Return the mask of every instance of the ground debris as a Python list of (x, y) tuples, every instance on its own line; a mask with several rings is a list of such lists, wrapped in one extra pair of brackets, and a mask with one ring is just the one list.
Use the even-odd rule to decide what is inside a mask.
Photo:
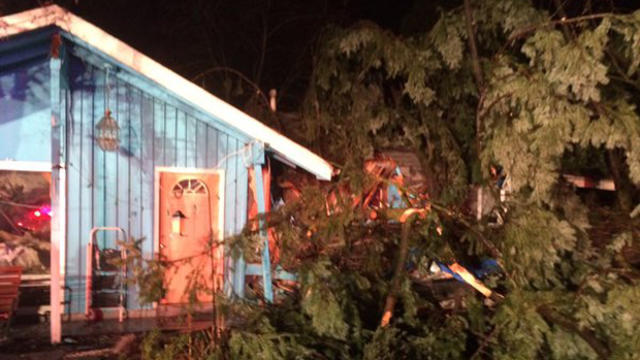
[(95, 349), (82, 351), (78, 351), (67, 353), (62, 359), (91, 359), (95, 358), (99, 359), (115, 357), (120, 357), (124, 355), (130, 355), (136, 351), (136, 336), (133, 334), (127, 334), (120, 337), (116, 343), (111, 348)]

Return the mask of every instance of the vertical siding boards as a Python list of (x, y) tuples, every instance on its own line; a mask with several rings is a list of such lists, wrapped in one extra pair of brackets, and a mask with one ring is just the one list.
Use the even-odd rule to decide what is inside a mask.
[(141, 149), (141, 223), (141, 229), (140, 238), (144, 238), (143, 247), (146, 256), (150, 259), (153, 254), (154, 226), (154, 169), (160, 158), (161, 153), (157, 150), (163, 139), (162, 134), (158, 134), (158, 129), (162, 129), (162, 105), (153, 97), (143, 94), (143, 105), (141, 109), (140, 137)]
[(168, 166), (175, 167), (177, 158), (177, 111), (175, 107), (167, 105), (165, 105), (165, 109), (164, 120), (165, 124), (164, 145), (164, 151), (163, 166)]
[[(93, 213), (92, 227), (101, 226), (106, 223), (105, 218), (105, 206), (106, 201), (105, 194), (106, 186), (105, 182), (106, 154), (97, 147), (94, 141), (96, 134), (95, 126), (104, 114), (105, 106), (105, 101), (103, 88), (105, 83), (105, 72), (97, 67), (94, 72), (94, 79), (96, 87), (92, 101), (93, 101), (91, 121), (92, 127), (92, 143), (93, 163), (89, 164), (92, 175), (92, 202), (91, 206)], [(103, 233), (99, 233), (96, 239), (97, 243), (103, 246), (106, 244), (106, 238)], [(88, 239), (81, 242), (86, 246)]]
[(93, 193), (93, 170), (94, 156), (92, 143), (95, 94), (94, 79), (94, 69), (83, 64), (72, 58), (70, 66), (69, 82), (70, 86), (65, 97), (66, 101), (64, 113), (68, 123), (66, 145), (67, 163), (67, 227), (65, 285), (71, 288), (72, 292), (67, 292), (66, 297), (71, 299), (72, 312), (79, 312), (83, 308), (84, 298), (83, 293), (78, 290), (84, 287), (84, 274), (86, 255), (86, 242), (94, 220)]
[(185, 119), (186, 123), (186, 139), (185, 141), (186, 145), (187, 157), (186, 166), (190, 168), (196, 168), (197, 158), (198, 160), (198, 154), (202, 152), (199, 148), (199, 145), (197, 132), (197, 128), (200, 121), (198, 121), (194, 118), (187, 115)]
[(160, 166), (164, 165), (164, 152), (166, 133), (166, 117), (165, 113), (166, 107), (164, 103), (153, 99), (153, 111), (150, 126), (144, 128), (148, 130), (151, 130), (153, 134), (152, 151), (152, 158), (155, 162), (154, 166)]
[(140, 199), (142, 194), (141, 183), (141, 163), (142, 155), (136, 129), (140, 129), (141, 117), (142, 97), (140, 91), (128, 86), (129, 104), (128, 113), (129, 123), (126, 129), (126, 134), (128, 146), (124, 152), (127, 156), (128, 162), (128, 170), (129, 176), (127, 180), (127, 186), (128, 190), (127, 194), (128, 210), (129, 215), (127, 224), (128, 232), (128, 236), (136, 240), (141, 237), (140, 215), (141, 211), (141, 204)]
[[(133, 214), (129, 212), (130, 208), (129, 198), (130, 190), (129, 186), (130, 182), (129, 163), (132, 157), (128, 150), (130, 146), (129, 139), (129, 130), (131, 122), (129, 115), (131, 103), (127, 84), (117, 80), (115, 89), (112, 90), (112, 94), (116, 95), (116, 109), (112, 110), (114, 116), (120, 127), (120, 142), (118, 151), (113, 153), (116, 159), (115, 170), (116, 178), (114, 179), (115, 185), (115, 207), (114, 212), (115, 218), (113, 222), (116, 226), (125, 230), (128, 237), (130, 234), (129, 222)], [(116, 240), (124, 241), (121, 234), (111, 232), (110, 248), (116, 248), (117, 244)]]
[[(73, 92), (77, 90), (72, 87), (62, 95), (64, 99), (70, 98), (65, 105), (61, 114), (65, 114), (67, 124), (66, 145), (66, 166), (67, 192), (66, 215), (67, 237), (69, 245), (65, 249), (65, 269), (66, 285), (72, 287), (79, 281), (80, 268), (81, 264), (77, 247), (81, 229), (81, 218), (74, 215), (79, 213), (82, 199), (82, 192), (78, 191), (68, 191), (71, 189), (77, 189), (81, 187), (82, 154), (81, 150), (82, 142), (82, 119), (74, 119), (75, 113), (82, 117), (82, 95), (74, 99)], [(68, 296), (74, 296), (71, 299), (72, 304), (77, 301), (73, 291), (64, 295)], [(79, 74), (81, 80), (82, 74)]]
[[(207, 142), (207, 124), (194, 118), (193, 121), (193, 129), (195, 137), (193, 143), (195, 156), (194, 161), (194, 167), (198, 168), (207, 167), (207, 150), (209, 150)], [(204, 148), (203, 150), (200, 148)]]
[[(140, 129), (142, 119), (141, 115), (142, 103), (142, 95), (140, 91), (128, 85), (128, 113), (129, 123), (126, 129), (126, 136), (128, 139), (128, 148), (124, 152), (128, 157), (128, 171), (129, 175), (127, 189), (128, 211), (127, 235), (133, 239), (139, 239), (143, 237), (141, 230), (141, 198), (143, 194), (141, 185), (142, 169), (141, 165), (143, 157), (136, 129)], [(128, 307), (136, 307), (138, 303), (137, 293), (132, 291), (127, 298), (128, 302)]]
[[(120, 198), (119, 193), (120, 187), (118, 182), (119, 174), (119, 151), (114, 152), (98, 150), (104, 154), (105, 160), (103, 175), (104, 179), (103, 197), (104, 201), (103, 205), (104, 217), (102, 226), (119, 226), (118, 220), (118, 214)], [(121, 103), (119, 91), (119, 82), (111, 69), (107, 77), (105, 73), (107, 83), (105, 91), (105, 101), (108, 101), (107, 108), (111, 110), (112, 114), (120, 124), (124, 121), (116, 117), (119, 115), (119, 107)], [(117, 234), (114, 232), (104, 232), (105, 240), (103, 248), (116, 248), (116, 238)]]
[[(66, 110), (60, 113), (65, 113), (68, 122), (67, 131), (67, 146), (66, 150), (67, 160), (67, 171), (66, 175), (67, 179), (67, 231), (68, 245), (66, 249), (66, 260), (65, 273), (71, 276), (78, 276), (80, 263), (78, 258), (77, 243), (81, 236), (81, 217), (74, 214), (80, 214), (82, 195), (82, 191), (71, 191), (81, 187), (82, 167), (82, 143), (83, 101), (82, 90), (74, 86), (69, 91), (72, 93), (68, 95), (71, 99), (67, 105), (63, 108)], [(78, 85), (81, 86), (81, 78)], [(63, 95), (66, 99), (67, 94)], [(82, 73), (78, 76), (82, 77)]]
[[(64, 141), (63, 158), (66, 165), (66, 173), (67, 183), (60, 183), (60, 186), (65, 186), (67, 190), (72, 185), (69, 181), (69, 164), (77, 154), (73, 154), (69, 152), (72, 143), (76, 143), (78, 141), (77, 132), (74, 132), (73, 122), (70, 118), (68, 108), (73, 105), (70, 99), (70, 90), (67, 82), (62, 79), (67, 73), (66, 68), (61, 71), (61, 83), (59, 95), (60, 97), (60, 110), (59, 114), (61, 122), (65, 124), (64, 128), (65, 132), (63, 140)], [(68, 221), (69, 208), (68, 205), (73, 201), (77, 206), (78, 202), (77, 197), (73, 199), (66, 198), (65, 214), (63, 215), (67, 221), (65, 222), (66, 234), (69, 234), (69, 230), (77, 230), (78, 226), (70, 225)], [(64, 274), (66, 274), (66, 260), (69, 255), (67, 248), (63, 249), (64, 253), (60, 252), (60, 260), (65, 259), (65, 267), (59, 270)], [(68, 293), (63, 295), (68, 298), (72, 295)], [(64, 285), (64, 279), (62, 279), (61, 285)], [(74, 176), (72, 180), (77, 180)]]
[(218, 130), (212, 126), (206, 125), (206, 133), (207, 135), (205, 148), (206, 154), (206, 166), (212, 168), (216, 168), (221, 166), (218, 165), (219, 157), (219, 153), (222, 152), (219, 146), (219, 137)]
[[(226, 160), (226, 154), (232, 151), (228, 147), (228, 141), (227, 143), (228, 135), (214, 128), (210, 128), (209, 135), (209, 141), (214, 140), (216, 145), (216, 149), (210, 149), (208, 153), (210, 157), (209, 161), (213, 163), (213, 166), (224, 169), (225, 173), (224, 185), (225, 191), (225, 202), (231, 195), (229, 189), (232, 182), (232, 174), (229, 170), (228, 164)], [(225, 238), (231, 235), (228, 230), (232, 219), (229, 219), (229, 213), (227, 203), (225, 203), (224, 225), (223, 232), (224, 230), (223, 237)], [(224, 272), (228, 274), (231, 270), (227, 265)], [(226, 279), (228, 276), (225, 276), (225, 281)]]
[[(236, 151), (235, 141), (226, 134), (218, 132), (218, 160), (219, 166), (225, 168), (225, 199), (224, 238), (228, 237), (234, 234), (235, 224), (235, 213), (234, 209), (236, 190), (236, 164), (234, 154)], [(227, 260), (225, 268), (225, 280), (230, 278), (229, 274), (233, 274), (233, 269), (229, 266), (231, 262)], [(227, 291), (228, 286), (225, 286), (225, 291)]]
[[(69, 123), (67, 135), (68, 173), (68, 192), (67, 205), (68, 213), (66, 283), (72, 290), (72, 312), (82, 312), (84, 308), (84, 284), (86, 273), (86, 249), (91, 228), (99, 226), (120, 226), (134, 239), (142, 239), (143, 254), (150, 259), (154, 250), (154, 172), (156, 167), (223, 168), (225, 172), (224, 237), (236, 234), (244, 225), (246, 218), (247, 170), (243, 163), (242, 150), (247, 140), (216, 125), (215, 120), (189, 108), (166, 93), (160, 97), (158, 89), (141, 87), (139, 82), (130, 82), (127, 77), (111, 69), (109, 75), (110, 96), (107, 104), (105, 89), (106, 73), (102, 65), (82, 60), (74, 56), (71, 61), (75, 69), (69, 74), (71, 87), (67, 98), (66, 115)], [(95, 140), (95, 126), (104, 114), (107, 105), (120, 126), (120, 149), (116, 152), (105, 152), (99, 148)], [(102, 233), (97, 238), (100, 247), (116, 247), (116, 235)], [(139, 308), (135, 289), (129, 289), (128, 308)]]
[(244, 164), (244, 156), (247, 146), (236, 139), (236, 148), (238, 153), (234, 158), (236, 165), (236, 191), (234, 199), (235, 203), (234, 204), (235, 211), (234, 218), (234, 233), (239, 233), (243, 228), (246, 223), (247, 210), (247, 206), (248, 176), (248, 172), (247, 168)]
[[(78, 237), (74, 240), (75, 246), (74, 252), (77, 256), (77, 270), (73, 275), (77, 282), (80, 289), (84, 289), (84, 277), (86, 265), (86, 253), (89, 233), (94, 224), (93, 213), (94, 209), (93, 202), (93, 174), (94, 170), (93, 163), (95, 153), (93, 143), (94, 127), (95, 123), (93, 118), (95, 105), (95, 89), (93, 85), (96, 69), (88, 66), (82, 74), (80, 81), (80, 88), (71, 94), (72, 102), (80, 100), (81, 106), (80, 113), (73, 112), (73, 120), (81, 124), (80, 148), (79, 176), (80, 183), (78, 189), (80, 202), (78, 213), (73, 215), (79, 217), (79, 226)], [(79, 291), (73, 291), (72, 312), (80, 312), (84, 307), (84, 294)], [(69, 193), (75, 190), (69, 186)]]
[[(237, 141), (238, 153), (235, 157), (237, 173), (236, 177), (237, 181), (235, 201), (235, 220), (234, 233), (240, 233), (245, 225), (247, 220), (247, 203), (248, 181), (248, 169), (244, 163), (245, 161), (244, 157), (247, 150), (247, 146)], [(227, 277), (225, 282), (227, 294), (231, 294), (234, 273), (235, 271), (235, 264), (237, 264), (231, 256), (227, 256)], [(244, 266), (244, 261), (240, 263)]]
[(187, 167), (187, 159), (188, 155), (186, 141), (186, 133), (187, 135), (186, 126), (186, 114), (182, 111), (176, 109), (176, 152), (174, 166), (181, 167)]
[(236, 151), (234, 139), (226, 134), (221, 134), (220, 139), (219, 146), (224, 148), (225, 150), (222, 156), (220, 156), (223, 162), (219, 165), (225, 169), (225, 211), (224, 237), (234, 234), (235, 223), (234, 208), (236, 191), (236, 163), (233, 155)]

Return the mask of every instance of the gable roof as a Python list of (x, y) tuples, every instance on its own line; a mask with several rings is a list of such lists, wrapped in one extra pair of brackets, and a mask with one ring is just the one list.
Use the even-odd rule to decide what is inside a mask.
[(180, 98), (250, 137), (259, 141), (288, 161), (308, 171), (321, 180), (330, 180), (332, 173), (332, 166), (323, 159), (307, 149), (275, 131), (254, 118), (220, 99), (193, 83), (92, 24), (56, 5), (51, 5), (0, 18), (0, 38), (7, 37), (49, 26), (56, 26), (89, 44), (110, 57), (158, 84), (168, 89)]

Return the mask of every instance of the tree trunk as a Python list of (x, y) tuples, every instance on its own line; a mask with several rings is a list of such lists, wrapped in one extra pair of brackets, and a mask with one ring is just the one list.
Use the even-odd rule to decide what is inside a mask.
[[(474, 27), (473, 15), (470, 0), (464, 0), (464, 6), (466, 29), (469, 47), (471, 54), (472, 70), (476, 83), (478, 94), (478, 102), (475, 119), (475, 141), (476, 161), (478, 165), (473, 167), (476, 169), (480, 169), (480, 155), (482, 147), (481, 141), (482, 127), (482, 117), (481, 113), (483, 108), (485, 87), (483, 77), (476, 41)], [(478, 180), (483, 176), (479, 175), (479, 179), (475, 179)]]
[(609, 168), (615, 185), (616, 195), (616, 201), (619, 208), (626, 213), (630, 213), (633, 205), (633, 186), (628, 177), (628, 170), (625, 161), (625, 157), (622, 149), (614, 149), (610, 150), (607, 150), (607, 155), (609, 164)]

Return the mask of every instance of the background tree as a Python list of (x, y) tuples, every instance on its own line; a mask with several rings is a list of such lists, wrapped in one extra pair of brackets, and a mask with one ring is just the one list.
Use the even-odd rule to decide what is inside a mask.
[[(638, 262), (640, 158), (640, 118), (637, 108), (640, 13), (600, 12), (588, 2), (581, 8), (514, 0), (467, 1), (442, 12), (438, 21), (422, 28), (409, 18), (405, 23), (410, 32), (398, 34), (366, 21), (349, 28), (328, 27), (317, 48), (311, 81), (303, 108), (306, 137), (315, 150), (336, 162), (342, 171), (335, 184), (337, 203), (327, 206), (326, 191), (314, 185), (306, 188), (298, 202), (290, 203), (271, 215), (270, 222), (280, 233), (281, 266), (298, 274), (298, 287), (287, 292), (276, 305), (229, 304), (229, 317), (246, 319), (231, 329), (215, 356), (268, 358), (461, 359), (557, 359), (634, 358), (639, 351), (640, 299)], [(352, 210), (353, 201), (368, 193), (377, 181), (363, 171), (363, 161), (383, 148), (409, 147), (421, 156), (424, 167), (434, 183), (428, 197), (407, 193), (406, 205), (422, 208), (426, 214), (401, 232), (393, 212), (382, 207), (372, 219), (369, 211)], [(472, 262), (483, 257), (496, 257), (503, 272), (485, 279), (487, 285), (504, 295), (503, 301), (491, 304), (478, 295), (466, 294), (463, 307), (447, 311), (422, 284), (429, 259)], [(486, 217), (477, 223), (460, 213), (470, 184), (491, 184), (488, 168), (490, 164), (502, 166), (510, 178), (512, 189), (502, 227), (488, 227)], [(566, 171), (614, 178), (617, 190), (614, 196), (577, 191), (562, 180)], [(249, 231), (237, 241), (249, 257), (260, 246)], [(381, 321), (390, 292), (397, 300), (389, 325)]]
[[(640, 13), (594, 13), (592, 7), (564, 9), (516, 1), (470, 1), (444, 12), (430, 29), (405, 37), (366, 22), (347, 28), (328, 28), (316, 54), (312, 84), (307, 93), (305, 126), (316, 150), (342, 165), (341, 180), (355, 193), (369, 184), (361, 169), (363, 160), (384, 147), (409, 146), (421, 155), (429, 175), (436, 178), (430, 201), (432, 213), (412, 228), (409, 244), (418, 265), (428, 258), (457, 259), (497, 256), (505, 275), (487, 281), (506, 296), (503, 302), (491, 308), (468, 296), (466, 309), (450, 313), (429, 302), (405, 276), (399, 298), (400, 311), (387, 328), (378, 326), (384, 302), (389, 289), (395, 253), (401, 237), (383, 215), (372, 221), (357, 212), (341, 211), (326, 215), (323, 196), (311, 188), (293, 210), (296, 222), (282, 227), (284, 265), (300, 273), (300, 293), (286, 304), (259, 310), (271, 328), (265, 333), (291, 336), (284, 344), (304, 346), (310, 357), (377, 358), (633, 358), (638, 351), (638, 272), (634, 251), (638, 246), (638, 186), (640, 182), (640, 119), (637, 108)], [(513, 189), (503, 227), (489, 229), (484, 220), (470, 228), (457, 212), (470, 183), (489, 182), (488, 165), (499, 164), (509, 176)], [(562, 178), (563, 172), (590, 172), (616, 180), (615, 200), (575, 192)], [(291, 349), (280, 344), (275, 353), (286, 359)], [(256, 349), (258, 345), (245, 339), (240, 344)], [(436, 235), (435, 227), (444, 226), (443, 236)], [(347, 209), (348, 198), (338, 208)], [(449, 206), (435, 211), (436, 204)]]

